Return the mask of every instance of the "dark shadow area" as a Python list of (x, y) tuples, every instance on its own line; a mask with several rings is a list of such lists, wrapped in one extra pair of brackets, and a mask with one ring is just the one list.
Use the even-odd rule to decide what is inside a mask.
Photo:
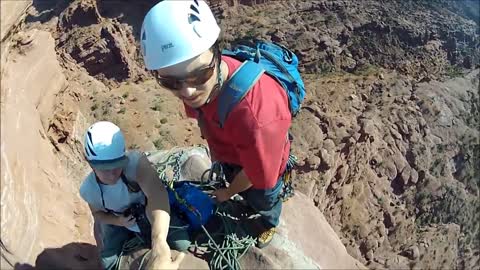
[(401, 178), (401, 177), (400, 173), (396, 178), (391, 181), (391, 185), (392, 191), (394, 194), (398, 196), (403, 194), (405, 190), (404, 184)]
[(8, 257), (7, 254), (9, 255), (13, 255), (12, 254), (9, 250), (4, 244), (2, 239), (0, 239), (0, 252), (2, 263), (6, 263), (10, 266), (14, 266), (13, 265), (11, 261)]
[(117, 19), (121, 23), (127, 24), (132, 27), (132, 33), (136, 41), (139, 41), (140, 34), (143, 21), (143, 19), (149, 10), (156, 4), (162, 0), (138, 0), (134, 1), (122, 0), (111, 0), (107, 1), (103, 0), (97, 0), (96, 2), (99, 14), (104, 18)]
[[(84, 1), (83, 5), (87, 6), (95, 4), (101, 17), (111, 19), (115, 19), (132, 27), (132, 32), (136, 40), (138, 41), (144, 16), (145, 16), (149, 9), (162, 0), (138, 0), (134, 1), (124, 0), (95, 0), (90, 1)], [(33, 15), (29, 14), (26, 19), (27, 24), (28, 23), (38, 22), (43, 23), (47, 22), (56, 16), (58, 16), (68, 8), (75, 1), (71, 0), (33, 0), (32, 6), (36, 9), (37, 14)]]
[(215, 256), (213, 247), (215, 246), (214, 242), (220, 247), (225, 247), (225, 241), (228, 235), (234, 234), (239, 241), (235, 247), (230, 247), (232, 248), (240, 250), (242, 245), (247, 246), (246, 242), (242, 242), (242, 239), (250, 237), (251, 238), (256, 238), (264, 229), (262, 221), (252, 208), (247, 205), (244, 201), (228, 201), (227, 203), (223, 203), (219, 214), (213, 216), (206, 225), (205, 228), (208, 232), (209, 236), (202, 230), (200, 230), (192, 237), (193, 243), (196, 243), (195, 247), (189, 249), (190, 253), (196, 257), (209, 262), (216, 259), (212, 256)]
[(48, 248), (39, 254), (35, 262), (35, 266), (28, 264), (24, 264), (16, 263), (12, 269), (18, 270), (43, 269), (47, 270), (54, 269), (102, 269), (99, 253), (96, 246), (91, 244), (75, 242), (74, 243), (70, 243), (60, 248)]
[(38, 14), (34, 15), (28, 14), (26, 18), (26, 22), (29, 23), (39, 22), (42, 23), (48, 22), (50, 20), (54, 17), (62, 13), (69, 5), (73, 1), (65, 0), (33, 0), (32, 5), (36, 10)]

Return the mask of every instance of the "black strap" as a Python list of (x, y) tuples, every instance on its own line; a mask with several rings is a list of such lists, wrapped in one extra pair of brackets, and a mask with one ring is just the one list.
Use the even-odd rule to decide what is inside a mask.
[(123, 213), (115, 211), (106, 207), (104, 198), (103, 191), (102, 186), (101, 188), (102, 183), (96, 174), (95, 173), (96, 180), (99, 187), (101, 196), (102, 204), (103, 208), (109, 213), (111, 213), (119, 215), (123, 214)]
[(207, 133), (205, 129), (205, 120), (203, 111), (199, 109), (195, 109), (196, 113), (197, 111), (197, 115), (196, 120), (197, 118), (197, 124), (200, 130), (201, 134), (201, 138), (206, 140), (207, 139), (208, 139)]
[[(122, 182), (126, 185), (129, 192), (135, 193), (141, 191), (140, 187), (138, 183), (129, 181), (122, 171), (121, 176)], [(101, 188), (102, 183), (101, 181), (95, 173), (95, 175), (96, 181), (99, 187), (101, 196), (102, 204), (103, 208), (109, 213), (112, 213), (120, 215), (124, 213), (122, 212), (118, 212), (108, 208), (105, 205), (105, 201), (102, 186)]]
[(127, 187), (130, 193), (136, 193), (142, 190), (137, 182), (129, 181), (128, 179), (122, 171), (121, 178), (123, 182)]

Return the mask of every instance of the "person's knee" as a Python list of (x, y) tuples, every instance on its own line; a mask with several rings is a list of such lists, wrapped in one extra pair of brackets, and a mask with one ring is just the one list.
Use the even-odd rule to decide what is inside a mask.
[(265, 196), (264, 194), (258, 193), (249, 193), (246, 199), (248, 203), (251, 207), (257, 211), (268, 211), (275, 207), (278, 203), (279, 199), (272, 196)]
[(101, 258), (101, 262), (104, 269), (108, 270), (112, 269), (116, 262), (118, 257), (117, 255), (113, 255), (109, 256), (102, 256)]
[(251, 189), (244, 193), (247, 201), (251, 207), (258, 211), (269, 211), (273, 209), (273, 208), (277, 208), (279, 204), (281, 204), (282, 200), (279, 196), (282, 188), (282, 183), (280, 180), (276, 185), (276, 186), (270, 189), (263, 190), (259, 189)]
[(169, 234), (167, 237), (167, 242), (171, 249), (173, 249), (179, 251), (186, 251), (189, 247), (191, 243), (189, 235), (187, 230), (170, 230)]
[(170, 248), (181, 252), (186, 251), (187, 251), (190, 246), (191, 242), (191, 241), (186, 239), (183, 239), (179, 240), (175, 240), (170, 242), (169, 244)]

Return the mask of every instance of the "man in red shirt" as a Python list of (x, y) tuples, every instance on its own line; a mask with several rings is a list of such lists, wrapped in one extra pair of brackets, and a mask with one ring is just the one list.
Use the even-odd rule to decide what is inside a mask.
[(164, 1), (157, 4), (148, 12), (143, 23), (141, 37), (141, 47), (147, 69), (153, 70), (158, 82), (165, 88), (171, 91), (183, 101), (188, 116), (197, 119), (203, 136), (207, 141), (214, 161), (218, 161), (230, 168), (238, 168), (237, 173), (229, 179), (230, 185), (226, 188), (217, 190), (214, 194), (219, 202), (223, 202), (240, 193), (251, 207), (262, 216), (263, 229), (258, 238), (258, 247), (266, 246), (271, 240), (278, 225), (283, 201), (279, 197), (283, 185), (282, 176), (286, 168), (290, 146), (287, 133), (291, 123), (291, 115), (288, 105), (287, 95), (280, 85), (271, 77), (263, 75), (253, 87), (233, 109), (221, 128), (217, 114), (218, 101), (217, 97), (222, 90), (223, 82), (228, 80), (241, 64), (235, 59), (221, 55), (217, 42), (220, 30), (211, 11), (205, 1), (193, 1)]

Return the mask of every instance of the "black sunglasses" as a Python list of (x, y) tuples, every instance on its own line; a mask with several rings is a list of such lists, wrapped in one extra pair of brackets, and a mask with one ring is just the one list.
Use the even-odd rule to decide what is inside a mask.
[(192, 72), (185, 77), (181, 79), (174, 77), (164, 77), (160, 76), (157, 72), (154, 72), (156, 78), (158, 83), (164, 87), (170, 90), (175, 91), (181, 90), (187, 86), (197, 86), (205, 84), (213, 75), (217, 61), (216, 60), (218, 55), (217, 50), (214, 50), (213, 56), (211, 62), (207, 66)]

